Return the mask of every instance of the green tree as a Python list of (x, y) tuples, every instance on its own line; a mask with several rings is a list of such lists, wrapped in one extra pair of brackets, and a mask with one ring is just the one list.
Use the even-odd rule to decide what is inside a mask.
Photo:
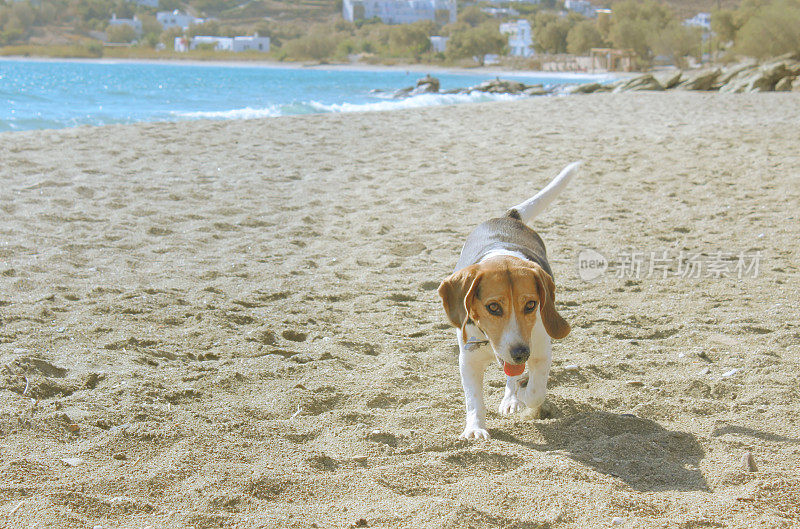
[(648, 28), (639, 21), (633, 20), (622, 20), (614, 23), (611, 28), (610, 35), (610, 39), (614, 47), (625, 49), (632, 49), (639, 57), (646, 58), (650, 56), (650, 50), (647, 41)]
[(612, 18), (614, 21), (635, 20), (659, 28), (663, 28), (671, 22), (675, 20), (675, 15), (668, 6), (658, 3), (654, 0), (623, 0), (614, 3), (612, 7)]
[(319, 25), (311, 28), (309, 33), (298, 38), (286, 41), (282, 48), (288, 58), (296, 60), (311, 59), (317, 61), (323, 61), (335, 56), (338, 50), (340, 53), (343, 49), (339, 47), (339, 43), (349, 37), (349, 35), (332, 31), (329, 26)]
[(126, 24), (116, 24), (108, 27), (107, 31), (108, 41), (114, 43), (130, 43), (136, 40), (137, 35), (134, 29), (130, 26)]
[(591, 48), (604, 47), (604, 41), (594, 20), (585, 20), (578, 23), (570, 29), (567, 38), (567, 52), (578, 55), (587, 53)]
[(612, 15), (608, 13), (599, 13), (597, 20), (597, 28), (600, 34), (604, 41), (608, 42), (610, 39), (610, 33), (612, 25)]
[(219, 15), (221, 12), (234, 7), (240, 3), (236, 0), (194, 0), (193, 5), (195, 7), (202, 12), (213, 15)]
[(220, 36), (220, 26), (218, 22), (213, 20), (209, 20), (200, 24), (191, 24), (186, 32), (188, 37), (192, 37), (200, 35), (205, 36)]
[(161, 23), (152, 15), (145, 13), (138, 15), (140, 20), (142, 21), (142, 34), (147, 35), (156, 35), (156, 40), (163, 30)]
[(623, 0), (612, 5), (613, 12), (609, 34), (609, 39), (615, 48), (633, 49), (642, 63), (649, 63), (653, 57), (652, 41), (655, 36), (663, 32), (665, 28), (676, 20), (673, 12), (666, 6), (657, 3), (653, 0)]
[(113, 13), (122, 18), (126, 18), (128, 14), (126, 10), (115, 11), (113, 3), (103, 0), (74, 0), (70, 8), (77, 19), (96, 29), (102, 29), (107, 23)]
[(684, 57), (689, 56), (700, 57), (700, 49), (702, 40), (700, 28), (686, 26), (674, 21), (649, 38), (649, 44), (654, 53), (661, 55), (669, 56), (676, 65), (684, 67)]
[(10, 7), (0, 8), (0, 45), (4, 45), (13, 43), (23, 38), (27, 31), (27, 30), (16, 16), (13, 16), (12, 11)]
[(478, 5), (474, 5), (464, 8), (457, 16), (457, 22), (464, 23), (472, 27), (476, 27), (486, 22), (490, 18), (488, 14), (484, 13)]
[(572, 19), (561, 17), (551, 12), (538, 12), (534, 18), (532, 26), (534, 37), (534, 45), (537, 51), (547, 53), (565, 53), (567, 50), (567, 36), (570, 30), (572, 23)]
[(739, 6), (733, 14), (733, 22), (738, 32), (739, 29), (743, 27), (745, 23), (754, 17), (758, 12), (769, 4), (771, 0), (742, 0)]
[(181, 0), (159, 0), (159, 10), (164, 11), (173, 11), (181, 8)]
[(760, 58), (775, 56), (791, 52), (800, 52), (800, 0), (777, 0), (754, 11), (753, 16), (744, 23), (737, 33), (735, 50), (745, 55)]
[(507, 38), (499, 32), (498, 26), (491, 21), (488, 21), (480, 26), (472, 28), (462, 29), (451, 32), (450, 39), (447, 45), (446, 56), (450, 59), (457, 59), (471, 57), (475, 57), (482, 66), (484, 63), (485, 54), (501, 53), (507, 43)]
[(174, 39), (183, 35), (183, 30), (178, 27), (172, 27), (165, 30), (161, 33), (159, 38), (161, 43), (168, 49), (172, 50), (174, 47)]
[(731, 10), (726, 10), (714, 10), (711, 14), (711, 29), (716, 35), (721, 42), (730, 42), (734, 40), (738, 29), (735, 25), (734, 20), (734, 12)]
[(27, 2), (16, 2), (11, 7), (11, 18), (16, 18), (19, 26), (25, 31), (29, 30), (33, 25), (36, 18), (36, 13), (33, 7)]
[(388, 40), (389, 53), (393, 56), (400, 57), (412, 57), (419, 58), (420, 55), (430, 49), (430, 26), (424, 22), (418, 22), (413, 24), (400, 25), (391, 27)]
[(38, 9), (35, 24), (38, 25), (45, 25), (55, 23), (59, 17), (59, 10), (54, 3), (42, 3)]

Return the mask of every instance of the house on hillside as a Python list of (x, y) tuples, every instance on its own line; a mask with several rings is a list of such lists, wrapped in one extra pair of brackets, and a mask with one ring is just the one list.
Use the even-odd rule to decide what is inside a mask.
[(207, 19), (194, 17), (190, 15), (181, 13), (178, 9), (173, 11), (160, 11), (156, 13), (156, 18), (164, 30), (174, 27), (177, 27), (183, 30), (187, 30), (190, 26), (202, 24), (207, 21)]
[(521, 19), (516, 22), (504, 23), (500, 25), (499, 31), (504, 34), (508, 35), (509, 54), (513, 56), (529, 57), (534, 55), (533, 44), (532, 31), (530, 23), (526, 19)]
[(446, 51), (446, 47), (449, 37), (441, 36), (430, 36), (431, 47), (432, 51), (438, 53), (443, 53)]
[(684, 20), (683, 24), (687, 26), (693, 26), (702, 28), (703, 30), (710, 31), (711, 29), (711, 13), (701, 12), (695, 15), (694, 17)]
[(112, 14), (112, 17), (109, 21), (109, 26), (127, 25), (133, 28), (137, 36), (141, 36), (142, 32), (142, 23), (135, 14), (132, 19), (124, 18), (117, 18), (116, 14)]
[(180, 52), (184, 52), (196, 49), (203, 44), (212, 45), (215, 51), (223, 51), (240, 52), (254, 50), (252, 51), (268, 52), (270, 48), (270, 37), (261, 37), (257, 34), (253, 36), (219, 37), (221, 36), (196, 36), (191, 38), (185, 37), (176, 37), (174, 41), (174, 50)]
[(482, 7), (481, 11), (492, 17), (497, 18), (503, 18), (514, 17), (519, 16), (519, 12), (515, 9), (511, 8), (499, 7)]
[(368, 20), (378, 17), (384, 24), (408, 24), (423, 20), (431, 20), (442, 25), (455, 22), (457, 9), (455, 0), (343, 0), (343, 16), (347, 21)]
[(597, 18), (597, 11), (593, 4), (587, 0), (565, 0), (564, 5), (565, 9), (578, 13), (588, 18)]

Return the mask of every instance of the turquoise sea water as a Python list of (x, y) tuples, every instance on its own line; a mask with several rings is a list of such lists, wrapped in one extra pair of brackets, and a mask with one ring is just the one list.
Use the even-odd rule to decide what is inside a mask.
[[(414, 84), (423, 74), (418, 72), (264, 67), (248, 65), (190, 64), (98, 61), (0, 60), (0, 131), (11, 131), (122, 123), (200, 119), (243, 119), (298, 114), (395, 109), (513, 98), (507, 95), (473, 94), (443, 95), (423, 95), (397, 100), (388, 97), (391, 91)], [(530, 84), (555, 85), (588, 81), (604, 77), (589, 75), (531, 75), (502, 75)], [(490, 74), (481, 75), (432, 72), (440, 80), (442, 90), (472, 86), (495, 76)]]

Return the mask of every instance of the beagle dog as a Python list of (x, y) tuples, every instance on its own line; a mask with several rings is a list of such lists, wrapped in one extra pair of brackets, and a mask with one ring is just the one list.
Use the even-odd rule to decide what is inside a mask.
[[(504, 396), (499, 407), (500, 414), (509, 414), (529, 407), (536, 413), (544, 400), (551, 361), (551, 338), (562, 339), (570, 332), (570, 326), (555, 309), (555, 285), (543, 242), (539, 235), (526, 224), (543, 211), (564, 188), (580, 166), (580, 161), (569, 165), (535, 196), (508, 210), (504, 217), (491, 219), (479, 225), (467, 238), (453, 274), (442, 282), (438, 290), (449, 321), (455, 327), (459, 350), (459, 364), (466, 405), (466, 425), (461, 438), (489, 439), (486, 427), (486, 410), (483, 393), (484, 370), (495, 358), (507, 376)], [(521, 379), (527, 365), (529, 372), (527, 384)]]

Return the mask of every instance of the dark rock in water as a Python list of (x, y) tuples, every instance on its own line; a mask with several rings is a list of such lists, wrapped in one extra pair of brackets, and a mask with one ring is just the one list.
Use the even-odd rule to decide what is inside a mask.
[(409, 94), (411, 96), (430, 93), (439, 93), (437, 89), (433, 89), (428, 85), (423, 85), (418, 87), (413, 88)]
[(414, 92), (417, 93), (435, 93), (439, 92), (440, 87), (440, 83), (438, 79), (433, 77), (427, 74), (425, 77), (418, 80), (415, 87)]
[(521, 93), (528, 96), (538, 96), (551, 94), (552, 90), (544, 88), (543, 85), (538, 84), (536, 85), (531, 85), (526, 88)]
[(393, 95), (394, 98), (400, 98), (429, 93), (439, 93), (440, 83), (438, 79), (426, 74), (426, 77), (418, 79), (415, 86), (398, 89)]
[(475, 86), (469, 88), (470, 91), (476, 91), (490, 93), (519, 94), (529, 87), (524, 83), (496, 78), (495, 80), (487, 81)]
[(472, 92), (477, 92), (534, 96), (552, 94), (552, 89), (545, 88), (542, 84), (531, 85), (527, 85), (521, 82), (498, 79), (487, 81), (478, 85), (467, 88), (459, 88), (441, 91), (438, 79), (429, 76), (417, 80), (416, 86), (403, 88), (394, 92), (393, 97), (397, 99), (427, 93), (433, 93), (449, 95), (456, 94), (464, 94)]
[(401, 88), (394, 92), (393, 97), (393, 98), (398, 99), (408, 97), (414, 89), (414, 87), (407, 87), (405, 88)]

